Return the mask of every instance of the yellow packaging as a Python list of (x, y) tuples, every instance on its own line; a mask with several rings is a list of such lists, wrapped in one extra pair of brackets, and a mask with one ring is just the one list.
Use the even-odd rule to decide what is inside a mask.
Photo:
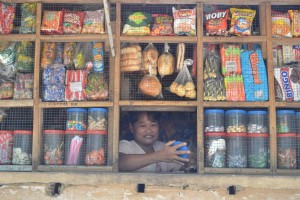
[(288, 10), (289, 16), (290, 14), (290, 18), (292, 22), (292, 24), (291, 29), (293, 37), (299, 37), (300, 35), (300, 15), (299, 10)]
[(251, 35), (252, 23), (254, 18), (256, 14), (256, 10), (246, 9), (230, 8), (231, 18), (231, 27), (229, 31), (229, 33), (240, 36), (244, 35), (249, 36)]

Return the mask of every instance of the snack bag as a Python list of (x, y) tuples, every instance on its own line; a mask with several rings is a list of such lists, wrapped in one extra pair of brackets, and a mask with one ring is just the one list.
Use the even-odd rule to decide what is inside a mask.
[(43, 100), (47, 102), (50, 101), (65, 101), (65, 86), (63, 85), (46, 85), (44, 86), (43, 95)]
[(157, 74), (158, 51), (152, 43), (149, 43), (145, 49), (144, 50), (142, 54), (142, 70), (145, 72), (143, 73), (148, 73), (156, 76)]
[(55, 54), (54, 61), (55, 64), (62, 64), (63, 62), (63, 43), (61, 42), (56, 42)]
[(17, 49), (16, 68), (19, 71), (25, 72), (29, 72), (33, 71), (34, 67), (34, 62), (33, 53), (34, 55), (33, 49), (34, 45), (33, 42), (21, 41), (23, 42), (20, 42)]
[(64, 65), (65, 65), (67, 69), (72, 69), (74, 66), (73, 60), (74, 58), (76, 46), (75, 42), (69, 42), (64, 44), (64, 50), (63, 55)]
[(66, 80), (65, 85), (66, 83), (65, 94), (65, 100), (68, 101), (80, 101), (85, 100), (85, 88), (87, 80), (87, 74), (86, 70), (67, 70), (66, 73)]
[(233, 74), (241, 74), (240, 54), (240, 50), (241, 52), (239, 45), (235, 44), (221, 44), (220, 50), (222, 62), (222, 75), (225, 76)]
[(299, 37), (300, 35), (300, 24), (299, 22), (300, 14), (299, 10), (288, 10), (289, 15), (292, 22), (291, 30), (293, 37)]
[(192, 99), (196, 99), (196, 89), (194, 84), (187, 66), (193, 64), (193, 61), (190, 59), (186, 59), (184, 62), (183, 68), (180, 71), (176, 78), (172, 83), (170, 86), (170, 91), (180, 97), (186, 97)]
[(66, 71), (63, 64), (50, 64), (52, 65), (48, 65), (43, 71), (42, 82), (43, 80), (43, 85), (64, 85), (65, 83), (65, 71)]
[(267, 76), (266, 67), (263, 60), (262, 53), (260, 48), (257, 48), (255, 51), (251, 50), (245, 50), (241, 52), (241, 60), (242, 72), (244, 80), (244, 88), (246, 97), (246, 101), (267, 101), (268, 99), (268, 81)]
[(64, 12), (63, 21), (63, 33), (68, 34), (76, 34), (81, 33), (83, 25), (84, 18), (85, 16), (85, 12), (73, 11), (69, 11), (65, 10)]
[(94, 11), (85, 11), (85, 17), (84, 19), (82, 33), (104, 33), (104, 11), (102, 10), (98, 10)]
[(55, 52), (56, 43), (54, 42), (45, 42), (43, 46), (42, 56), (41, 65), (42, 68), (46, 68), (48, 66), (46, 65), (52, 64), (54, 60)]
[(229, 33), (239, 36), (249, 36), (251, 35), (252, 23), (254, 18), (256, 14), (256, 10), (246, 9), (230, 8), (231, 16), (231, 29), (230, 27)]
[(36, 32), (36, 10), (37, 4), (35, 3), (23, 3), (21, 6), (21, 16), (22, 14), (21, 22), (20, 33), (30, 34)]
[(127, 35), (150, 35), (150, 24), (152, 20), (152, 19), (151, 15), (145, 12), (135, 12), (127, 14), (127, 18), (126, 23), (123, 28), (122, 34)]
[(172, 9), (173, 13), (174, 23), (174, 31), (175, 35), (184, 35), (195, 36), (196, 34), (196, 8), (192, 9), (183, 9), (177, 10), (177, 9), (173, 7)]
[(17, 73), (16, 78), (16, 80), (14, 84), (14, 94), (13, 99), (32, 99), (33, 97), (33, 83), (34, 75), (30, 73), (31, 74), (27, 74)]
[(172, 17), (165, 14), (154, 14), (152, 15), (153, 21), (153, 26), (151, 31), (151, 35), (156, 36), (170, 36), (174, 35), (173, 26), (173, 19)]
[(104, 71), (104, 56), (103, 43), (99, 42), (95, 42), (94, 44), (93, 42), (93, 52), (92, 50), (93, 56), (93, 60), (94, 72), (98, 72), (103, 73)]
[(291, 30), (291, 25), (290, 18), (288, 13), (283, 13), (275, 11), (272, 11), (272, 36), (277, 37), (292, 37)]
[(217, 10), (213, 12), (205, 14), (206, 36), (228, 36), (227, 29), (228, 11), (229, 10)]
[(14, 88), (14, 83), (12, 81), (6, 80), (1, 80), (0, 85), (0, 99), (11, 99), (13, 98)]
[(2, 51), (0, 53), (0, 75), (1, 75), (5, 78), (13, 78), (15, 75), (16, 71), (15, 62), (17, 50), (17, 46), (18, 46), (16, 42), (12, 42)]
[(44, 11), (43, 16), (42, 24), (41, 28), (41, 32), (44, 34), (63, 34), (63, 20), (64, 12), (62, 11)]
[(15, 17), (16, 9), (16, 4), (2, 3), (0, 1), (0, 33), (5, 34), (10, 34), (13, 30), (13, 26), (14, 26), (13, 22)]
[(108, 88), (108, 84), (106, 79), (105, 78), (104, 74), (98, 73), (92, 73), (88, 75), (87, 81), (87, 85), (85, 89), (85, 92), (87, 100), (94, 100), (92, 101), (100, 100), (104, 100), (108, 98), (108, 93), (109, 95)]
[(227, 101), (245, 101), (245, 94), (244, 87), (243, 76), (241, 75), (232, 75), (228, 76), (225, 76), (224, 80), (225, 84), (226, 92), (226, 97)]

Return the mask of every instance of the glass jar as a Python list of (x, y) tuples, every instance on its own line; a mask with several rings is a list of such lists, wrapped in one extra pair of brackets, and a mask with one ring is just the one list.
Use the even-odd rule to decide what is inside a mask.
[(107, 148), (107, 131), (92, 130), (88, 130), (86, 133), (86, 144), (85, 163), (87, 165), (104, 165), (106, 162), (106, 156), (105, 156)]
[(269, 165), (269, 134), (265, 133), (251, 133), (253, 134), (248, 134), (248, 162), (249, 168), (267, 168)]
[(296, 133), (295, 120), (295, 111), (291, 110), (278, 110), (276, 113), (277, 132), (278, 133)]
[(108, 121), (108, 112), (106, 108), (89, 108), (88, 111), (88, 130), (98, 130), (107, 131)]
[(66, 130), (75, 130), (82, 131), (86, 130), (87, 118), (87, 110), (83, 108), (71, 108), (67, 109), (67, 117)]
[(232, 168), (246, 168), (247, 166), (247, 133), (228, 133), (226, 134), (227, 140), (227, 167)]
[(222, 132), (207, 132), (209, 133), (205, 133), (205, 147), (204, 145), (205, 151), (205, 166), (208, 167), (217, 167), (221, 168), (225, 167), (226, 147), (226, 142), (225, 137), (226, 139), (226, 133)]
[(64, 164), (67, 165), (83, 165), (84, 163), (84, 157), (85, 141), (84, 143), (85, 137), (85, 131), (81, 131), (73, 130), (75, 131), (70, 130), (66, 130), (68, 131), (65, 131), (65, 155)]
[(225, 113), (225, 120), (226, 132), (229, 133), (246, 133), (246, 119), (247, 121), (246, 115), (246, 111), (244, 110), (240, 110), (236, 109), (238, 110), (227, 110)]
[(0, 133), (0, 164), (3, 165), (10, 165), (12, 162), (13, 143), (13, 132), (11, 131), (5, 130), (1, 130)]
[(267, 111), (259, 110), (255, 110), (251, 111), (248, 111), (247, 114), (248, 119), (247, 130), (248, 133), (268, 133), (268, 118)]
[(66, 133), (62, 130), (45, 130), (43, 131), (44, 135), (44, 164), (47, 165), (61, 165), (63, 164), (64, 146), (64, 133)]
[(205, 118), (204, 125), (204, 132), (224, 132), (224, 110), (218, 109), (206, 109), (204, 113), (204, 120)]
[(13, 153), (12, 164), (17, 165), (31, 165), (32, 161), (32, 136), (33, 132), (32, 131), (24, 130), (16, 130), (14, 131), (13, 132)]
[(294, 133), (286, 133), (282, 134), (278, 133), (277, 136), (277, 156), (278, 168), (281, 169), (296, 169), (297, 165), (296, 150), (296, 134)]

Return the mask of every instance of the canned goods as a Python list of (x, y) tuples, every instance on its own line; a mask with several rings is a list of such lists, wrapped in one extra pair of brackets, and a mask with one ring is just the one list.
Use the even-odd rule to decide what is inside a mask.
[(17, 165), (31, 165), (32, 161), (32, 136), (33, 132), (32, 131), (24, 130), (16, 130), (14, 131), (13, 132), (13, 153), (12, 164)]
[(64, 146), (64, 131), (62, 130), (45, 130), (43, 131), (44, 135), (44, 164), (49, 165), (61, 165), (63, 164)]

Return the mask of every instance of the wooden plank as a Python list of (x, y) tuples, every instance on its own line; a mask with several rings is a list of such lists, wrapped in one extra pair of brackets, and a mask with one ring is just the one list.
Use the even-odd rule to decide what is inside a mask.
[[(272, 170), (274, 174), (277, 167), (277, 145), (276, 124), (276, 114), (275, 99), (274, 78), (273, 60), (272, 43), (272, 27), (271, 23), (267, 23), (266, 25), (267, 33), (267, 58), (269, 62), (267, 63), (268, 73), (268, 78), (269, 100), (270, 105), (269, 110), (269, 121), (270, 143), (270, 162), (271, 170)], [(267, 22), (271, 22), (271, 4), (270, 2), (266, 2), (266, 20)]]
[[(266, 8), (265, 3), (261, 3), (259, 6), (259, 13), (260, 19), (259, 17), (260, 23), (260, 32), (261, 36), (265, 36), (265, 38), (267, 33), (266, 30), (266, 15), (265, 17), (266, 13)], [(266, 41), (264, 42), (262, 42), (261, 46), (263, 57), (264, 58), (268, 57), (267, 56), (267, 46)]]
[[(119, 0), (119, 2), (123, 3), (134, 4), (195, 4), (200, 1), (196, 0), (179, 0), (169, 1), (151, 0)], [(200, 2), (207, 4), (214, 4), (231, 5), (245, 5), (245, 1), (235, 0), (203, 0)], [(255, 0), (247, 2), (247, 5), (257, 5), (264, 0)], [(111, 0), (111, 3), (114, 3), (118, 1), (118, 0)]]
[(108, 132), (107, 155), (106, 165), (111, 166), (112, 169), (113, 161), (113, 152), (114, 148), (113, 137), (114, 126), (113, 122), (114, 116), (114, 109), (113, 107), (109, 107), (108, 110)]
[(270, 169), (266, 169), (252, 168), (209, 168), (207, 167), (204, 169), (205, 173), (213, 173), (220, 174), (218, 173), (227, 174), (261, 174), (270, 175), (272, 173)]
[(280, 45), (300, 45), (300, 41), (299, 38), (272, 38), (273, 44)]
[(90, 42), (101, 41), (105, 41), (108, 39), (108, 35), (106, 34), (78, 34), (74, 35), (41, 35), (40, 37), (42, 42)]
[(143, 105), (139, 106), (133, 105), (135, 106), (122, 106), (121, 109), (123, 111), (157, 111), (162, 112), (166, 111), (183, 112), (194, 112), (198, 109), (197, 108), (196, 106), (192, 107), (180, 106), (168, 106), (158, 107), (154, 105), (152, 106), (147, 106)]
[(2, 172), (6, 171), (11, 172), (17, 171), (15, 172), (28, 172), (30, 171), (31, 173), (32, 169), (32, 166), (30, 165), (0, 165), (0, 171)]
[(215, 108), (217, 107), (224, 108), (228, 107), (229, 108), (239, 107), (244, 108), (268, 108), (269, 106), (269, 102), (224, 102), (216, 102), (204, 101), (203, 104), (204, 107), (211, 108)]
[(33, 104), (33, 99), (29, 99), (25, 100), (25, 99), (23, 100), (0, 100), (0, 107), (31, 107), (35, 104)]
[(215, 44), (222, 43), (255, 43), (266, 42), (267, 39), (266, 36), (243, 36), (223, 37), (206, 36), (203, 38), (203, 42), (206, 43), (217, 43)]
[(146, 43), (178, 43), (182, 42), (187, 43), (196, 43), (197, 41), (197, 37), (195, 36), (167, 36), (169, 37), (163, 36), (121, 36), (120, 40), (122, 41), (120, 42), (127, 42)]
[(53, 3), (53, 4), (57, 3), (64, 4), (103, 4), (103, 2), (98, 0), (64, 0), (59, 2), (56, 0), (1, 0), (1, 2), (12, 3), (39, 3), (48, 4)]
[(7, 35), (2, 35), (0, 36), (1, 40), (1, 42), (8, 41), (35, 41), (36, 37), (36, 35), (34, 34), (5, 34)]
[(276, 172), (276, 174), (281, 175), (287, 175), (292, 176), (292, 175), (296, 176), (295, 175), (299, 176), (300, 174), (300, 170), (298, 169), (277, 169)]
[(197, 106), (198, 104), (198, 102), (196, 101), (132, 101), (120, 100), (119, 103), (120, 106), (150, 106), (161, 107), (159, 108), (166, 106), (173, 106), (177, 107), (184, 106)]
[(40, 102), (39, 105), (40, 108), (53, 108), (76, 107), (111, 107), (113, 106), (113, 102), (103, 101), (91, 101), (79, 102), (75, 101), (77, 102)]
[(300, 108), (300, 102), (277, 102), (275, 103), (276, 107), (277, 108)]
[(114, 57), (115, 57), (115, 53), (114, 42), (112, 32), (110, 17), (110, 12), (107, 0), (103, 0), (105, 16), (106, 16), (105, 19), (107, 31), (109, 38), (109, 42), (111, 51), (111, 55)]
[(110, 166), (75, 166), (57, 165), (39, 165), (38, 167), (38, 171), (49, 172), (100, 172), (98, 171), (105, 172), (110, 172), (112, 171), (112, 167)]

